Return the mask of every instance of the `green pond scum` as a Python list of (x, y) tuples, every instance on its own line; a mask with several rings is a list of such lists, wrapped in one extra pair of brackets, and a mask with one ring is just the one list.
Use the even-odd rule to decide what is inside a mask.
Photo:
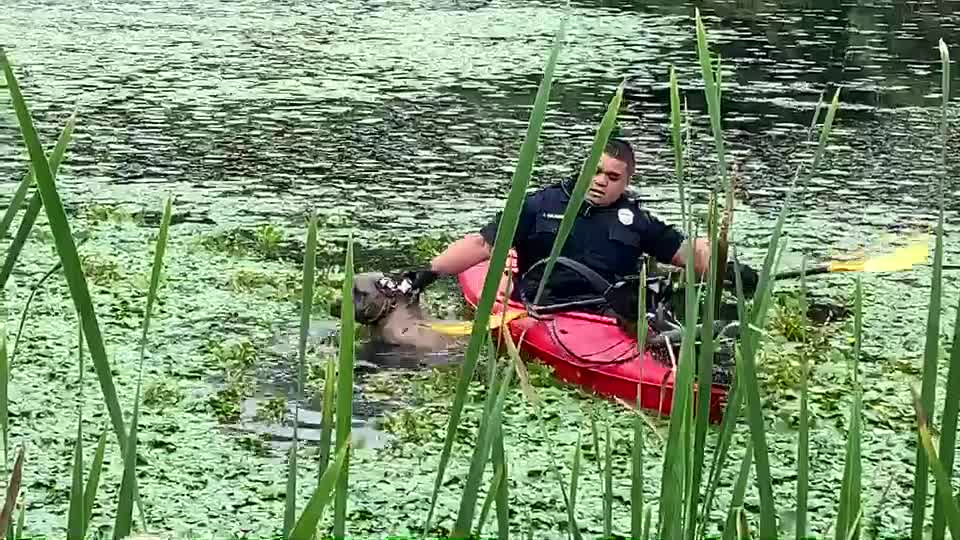
[[(463, 362), (429, 368), (381, 370), (361, 362), (354, 349), (365, 337), (347, 308), (341, 321), (331, 319), (328, 306), (342, 295), (349, 302), (353, 272), (385, 261), (354, 238), (364, 223), (312, 212), (299, 223), (225, 227), (194, 219), (164, 192), (136, 205), (86, 204), (64, 189), (58, 162), (70, 167), (72, 149), (85, 142), (83, 109), (62, 130), (57, 151), (49, 127), (34, 128), (34, 82), (23, 91), (17, 81), (31, 68), (0, 55), (6, 89), (0, 112), (19, 132), (21, 190), (9, 236), (0, 346), (0, 419), (4, 440), (4, 501), (0, 521), (7, 538), (168, 538), (782, 538), (938, 538), (960, 531), (960, 510), (951, 484), (955, 436), (937, 431), (940, 426), (956, 426), (960, 355), (955, 339), (958, 295), (944, 272), (944, 183), (949, 113), (949, 50), (940, 42), (944, 90), (934, 266), (905, 271), (893, 284), (858, 276), (810, 277), (804, 284), (772, 282), (792, 220), (806, 224), (793, 196), (817, 181), (817, 169), (841, 149), (828, 143), (832, 129), (844, 131), (842, 88), (811, 108), (810, 151), (801, 156), (778, 221), (744, 233), (732, 227), (732, 243), (758, 233), (750, 252), (765, 263), (757, 297), (718, 292), (711, 278), (704, 288), (708, 318), (715, 298), (739, 308), (739, 318), (751, 324), (739, 352), (733, 406), (721, 426), (707, 426), (692, 390), (697, 373), (690, 325), (677, 379), (680, 413), (669, 419), (635, 411), (557, 381), (548, 366), (523, 360), (508, 343), (505, 354), (493, 354), (482, 311)], [(715, 53), (700, 13), (695, 11), (696, 47), (682, 64), (682, 77), (671, 67), (669, 138), (683, 218), (717, 238), (716, 209), (694, 194), (685, 171), (700, 165), (713, 169), (707, 201), (721, 201), (736, 189), (728, 177), (733, 148), (726, 146), (720, 110), (731, 67)], [(538, 158), (538, 141), (550, 142), (551, 85), (565, 48), (578, 45), (561, 24), (547, 57), (529, 121), (513, 177), (512, 203), (520, 200)], [(582, 171), (590, 171), (604, 140), (622, 118), (623, 85), (603, 97), (610, 100)], [(429, 232), (415, 238), (399, 261), (426, 261), (452, 238), (443, 233)], [(698, 128), (717, 156), (691, 155), (690, 97), (709, 118)], [(437, 287), (425, 299), (432, 313), (461, 313), (463, 307), (457, 289)], [(929, 293), (928, 301), (893, 314), (906, 282)], [(690, 315), (701, 309), (689, 271), (685, 307)], [(33, 215), (26, 200), (36, 192), (44, 207)], [(501, 265), (507, 249), (502, 243), (494, 253)]]

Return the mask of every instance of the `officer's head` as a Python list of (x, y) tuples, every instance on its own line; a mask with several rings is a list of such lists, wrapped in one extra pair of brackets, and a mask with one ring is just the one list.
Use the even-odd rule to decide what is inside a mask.
[(618, 200), (625, 190), (635, 170), (635, 160), (632, 148), (625, 140), (613, 138), (609, 140), (598, 164), (596, 173), (586, 196), (587, 200), (595, 206), (607, 206)]

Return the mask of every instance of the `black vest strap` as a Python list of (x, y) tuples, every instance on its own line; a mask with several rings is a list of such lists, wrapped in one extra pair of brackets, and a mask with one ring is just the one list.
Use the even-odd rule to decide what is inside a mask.
[[(556, 259), (556, 264), (567, 267), (581, 274), (590, 285), (597, 291), (598, 295), (602, 295), (613, 285), (598, 273), (582, 263), (566, 257), (560, 256)], [(521, 278), (523, 282), (533, 270), (542, 265), (546, 265), (547, 259), (543, 259), (533, 264)]]

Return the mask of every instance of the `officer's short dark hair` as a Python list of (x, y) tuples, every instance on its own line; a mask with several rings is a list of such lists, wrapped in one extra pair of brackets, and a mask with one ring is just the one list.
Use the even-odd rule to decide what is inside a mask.
[(630, 144), (625, 140), (618, 138), (610, 138), (607, 143), (604, 150), (605, 153), (624, 162), (628, 165), (628, 169), (631, 174), (635, 171), (635, 158), (633, 150)]

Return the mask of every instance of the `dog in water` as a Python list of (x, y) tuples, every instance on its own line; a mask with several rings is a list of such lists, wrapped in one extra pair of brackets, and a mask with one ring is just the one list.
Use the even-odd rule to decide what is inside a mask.
[[(445, 351), (454, 344), (456, 339), (432, 329), (419, 301), (419, 296), (400, 292), (391, 278), (379, 271), (355, 274), (353, 285), (354, 318), (356, 322), (369, 328), (371, 333), (371, 339), (361, 356), (367, 357), (376, 364), (393, 363), (408, 365), (414, 357), (418, 363), (436, 363), (429, 360), (428, 355)], [(341, 317), (342, 300), (336, 300), (329, 310), (334, 317)]]

